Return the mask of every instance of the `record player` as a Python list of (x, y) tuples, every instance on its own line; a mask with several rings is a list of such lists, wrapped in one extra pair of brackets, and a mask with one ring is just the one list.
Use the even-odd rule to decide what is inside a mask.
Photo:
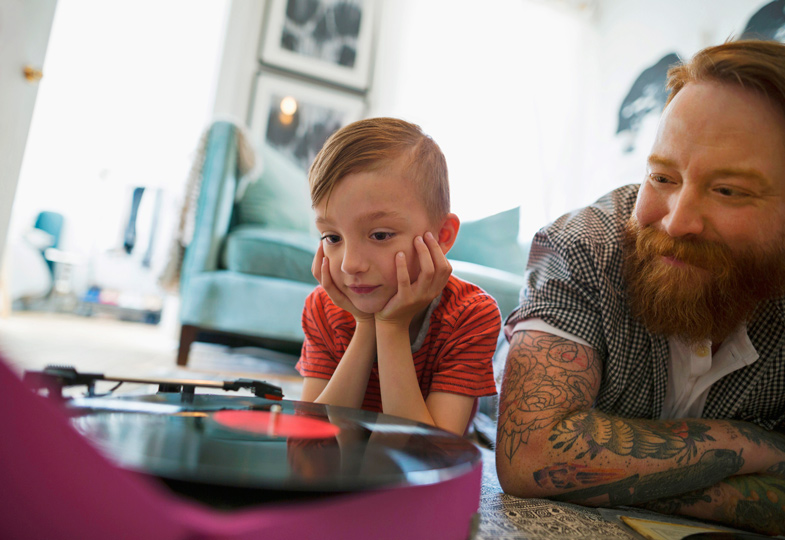
[[(286, 400), (278, 387), (259, 380), (209, 381), (185, 379), (128, 379), (78, 372), (71, 368), (51, 367), (39, 372), (27, 372), (24, 379), (28, 386), (60, 403), (67, 412), (71, 426), (115, 466), (162, 482), (176, 495), (222, 511), (289, 507), (293, 505), (306, 509), (347, 505), (347, 518), (352, 515), (350, 501), (382, 500), (388, 514), (403, 504), (409, 509), (391, 522), (413, 538), (422, 527), (433, 529), (429, 537), (440, 537), (446, 525), (439, 517), (442, 510), (451, 516), (449, 528), (465, 531), (460, 537), (466, 539), (477, 522), (482, 463), (480, 451), (466, 439), (431, 426), (388, 415), (349, 408)], [(94, 391), (98, 381), (158, 384), (158, 392), (144, 395), (118, 395)], [(84, 397), (62, 398), (62, 389), (76, 385), (88, 388)], [(229, 394), (243, 388), (247, 395)], [(331, 524), (321, 524), (323, 534)], [(422, 504), (411, 505), (423, 496)]]

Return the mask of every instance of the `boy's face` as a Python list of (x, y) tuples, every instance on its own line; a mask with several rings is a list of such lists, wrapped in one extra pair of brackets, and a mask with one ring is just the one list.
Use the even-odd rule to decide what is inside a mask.
[(394, 257), (399, 251), (405, 254), (410, 281), (415, 282), (420, 270), (413, 243), (415, 237), (430, 231), (438, 238), (438, 227), (432, 223), (412, 181), (405, 176), (405, 169), (396, 161), (381, 169), (369, 172), (360, 172), (347, 175), (336, 184), (330, 196), (321, 201), (315, 208), (317, 227), (322, 236), (324, 254), (329, 261), (330, 274), (335, 285), (346, 295), (356, 308), (365, 313), (378, 313), (397, 292), (397, 275)]

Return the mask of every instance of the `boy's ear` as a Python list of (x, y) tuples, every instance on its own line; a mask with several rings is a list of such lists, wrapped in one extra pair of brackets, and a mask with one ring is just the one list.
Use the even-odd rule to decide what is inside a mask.
[(450, 213), (444, 218), (438, 231), (437, 240), (445, 256), (455, 243), (460, 226), (460, 221), (456, 214)]

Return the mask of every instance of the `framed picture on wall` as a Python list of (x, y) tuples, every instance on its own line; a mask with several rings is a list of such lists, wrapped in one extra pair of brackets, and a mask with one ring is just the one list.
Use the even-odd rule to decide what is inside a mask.
[(364, 91), (368, 87), (369, 71), (371, 63), (375, 0), (270, 0), (265, 34), (261, 44), (260, 57), (263, 63), (318, 79)]
[(364, 112), (365, 104), (361, 96), (262, 71), (257, 77), (252, 116), (250, 123), (250, 131), (257, 144), (267, 144), (277, 149), (307, 171), (316, 155), (328, 137), (341, 127), (361, 118)]

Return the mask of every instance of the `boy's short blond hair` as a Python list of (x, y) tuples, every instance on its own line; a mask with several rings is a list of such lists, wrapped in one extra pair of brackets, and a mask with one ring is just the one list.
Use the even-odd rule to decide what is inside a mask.
[(429, 218), (436, 223), (450, 212), (450, 198), (447, 166), (444, 156), (436, 142), (417, 125), (395, 118), (378, 117), (361, 120), (348, 125), (334, 133), (325, 143), (310, 168), (309, 177), (312, 205), (316, 206), (326, 197), (329, 201), (329, 197), (336, 184), (348, 174), (378, 170), (390, 165), (393, 161), (402, 158), (406, 160), (402, 167), (404, 172), (419, 190)]

